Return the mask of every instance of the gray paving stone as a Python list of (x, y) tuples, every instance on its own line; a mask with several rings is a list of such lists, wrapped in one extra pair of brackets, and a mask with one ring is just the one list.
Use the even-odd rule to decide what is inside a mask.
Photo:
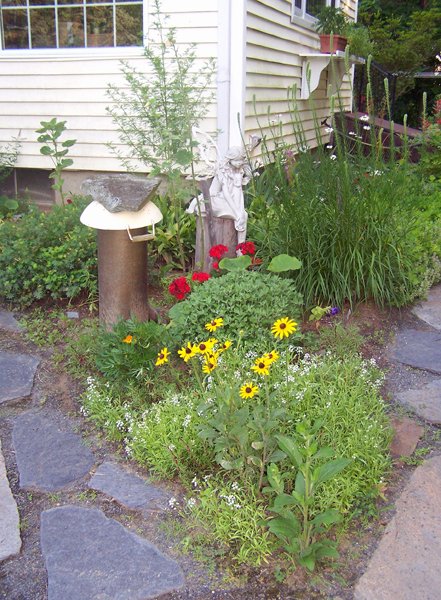
[(355, 589), (354, 600), (440, 600), (441, 593), (441, 455), (428, 460), (416, 469), (396, 505), (396, 514), (388, 525), (364, 575), (360, 579)]
[(27, 397), (31, 394), (36, 370), (40, 361), (38, 358), (32, 356), (0, 351), (0, 404), (5, 402), (23, 399)]
[(7, 477), (4, 459), (1, 448), (1, 440), (0, 442), (0, 561), (4, 560), (19, 553), (21, 546), (21, 542), (19, 526), (19, 515), (16, 503), (11, 491)]
[(177, 563), (159, 552), (153, 544), (131, 532), (115, 520), (107, 518), (100, 509), (88, 509), (72, 506), (65, 506), (44, 511), (41, 516), (41, 547), (48, 574), (48, 600), (147, 600), (175, 590), (183, 585), (184, 579), (181, 571)]
[(12, 332), (22, 332), (23, 330), (22, 326), (16, 320), (11, 312), (1, 309), (0, 310), (0, 329)]
[(62, 488), (87, 474), (94, 464), (94, 457), (92, 453), (84, 444), (80, 436), (69, 431), (60, 431), (57, 426), (41, 413), (34, 413), (28, 412), (15, 419), (13, 430), (13, 439), (20, 479), (20, 487), (26, 489), (35, 489), (41, 491), (54, 491)]
[(435, 328), (441, 330), (441, 285), (437, 285), (431, 289), (428, 295), (427, 300), (422, 302), (415, 306), (412, 310), (413, 313), (430, 325)]
[(413, 389), (400, 392), (395, 395), (395, 398), (402, 404), (409, 408), (419, 416), (432, 424), (441, 424), (441, 379), (437, 379), (419, 389)]
[(436, 374), (441, 374), (441, 332), (425, 331), (407, 329), (398, 333), (389, 351), (391, 359), (397, 361), (415, 368), (426, 370)]
[(112, 497), (120, 503), (128, 508), (145, 510), (150, 509), (156, 510), (166, 508), (170, 496), (165, 493), (139, 476), (128, 472), (123, 468), (117, 464), (107, 461), (99, 466), (89, 483), (89, 488), (103, 492)]

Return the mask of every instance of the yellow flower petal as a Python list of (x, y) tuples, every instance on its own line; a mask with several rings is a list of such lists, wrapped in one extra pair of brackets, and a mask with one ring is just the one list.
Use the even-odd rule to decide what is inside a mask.
[(240, 389), (239, 394), (243, 399), (253, 398), (259, 391), (259, 390), (258, 386), (251, 382), (247, 382), (242, 385)]
[(167, 362), (168, 362), (168, 356), (171, 354), (165, 346), (158, 354), (157, 359), (155, 363), (155, 366), (159, 366)]
[(211, 333), (216, 331), (219, 327), (223, 326), (223, 318), (216, 318), (209, 322), (210, 323), (205, 324), (205, 328)]
[(297, 323), (293, 320), (288, 317), (283, 318), (279, 319), (272, 325), (271, 331), (276, 338), (282, 339), (285, 337), (287, 337), (296, 331), (297, 327)]

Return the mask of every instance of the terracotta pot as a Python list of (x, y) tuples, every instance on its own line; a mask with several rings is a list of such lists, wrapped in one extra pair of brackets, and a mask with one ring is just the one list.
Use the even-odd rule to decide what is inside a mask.
[[(347, 38), (339, 35), (320, 34), (320, 53), (328, 54), (335, 53), (338, 49), (344, 52), (347, 45)], [(331, 50), (331, 36), (332, 38), (332, 53)]]

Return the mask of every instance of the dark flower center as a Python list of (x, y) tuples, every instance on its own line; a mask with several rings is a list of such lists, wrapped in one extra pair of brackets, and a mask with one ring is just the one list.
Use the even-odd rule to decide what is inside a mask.
[(258, 365), (260, 369), (264, 369), (266, 365), (264, 364), (266, 363), (261, 363), (263, 362), (259, 363), (259, 365)]
[(286, 324), (285, 323), (281, 323), (279, 327), (281, 328), (279, 329), (284, 329), (286, 328)]
[(188, 346), (185, 350), (186, 353), (189, 354), (192, 352), (191, 348), (188, 348)]
[(203, 343), (201, 343), (199, 347), (201, 349), (199, 350), (204, 350), (206, 349), (206, 345)]
[(247, 392), (245, 393), (249, 393), (248, 394), (252, 392), (252, 388), (248, 387), (247, 387), (245, 391)]
[(164, 354), (161, 353), (159, 356), (159, 357), (161, 360), (164, 359)]

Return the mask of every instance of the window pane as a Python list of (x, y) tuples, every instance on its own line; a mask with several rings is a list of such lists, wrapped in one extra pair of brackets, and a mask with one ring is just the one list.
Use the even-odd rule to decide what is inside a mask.
[(87, 45), (91, 47), (106, 47), (113, 46), (113, 10), (111, 6), (93, 6), (87, 8)]
[(3, 10), (2, 13), (4, 37), (4, 49), (21, 49), (28, 48), (27, 12), (23, 10)]
[(58, 5), (66, 5), (83, 4), (83, 0), (58, 0)]
[(43, 8), (41, 9), (35, 9), (31, 10), (31, 21), (30, 25), (31, 29), (31, 48), (52, 48), (56, 47), (55, 24), (55, 10), (51, 8)]
[(3, 0), (2, 5), (4, 7), (22, 6), (26, 6), (26, 0)]
[(84, 47), (83, 7), (79, 7), (77, 8), (59, 8), (58, 13), (59, 43), (59, 47)]
[(112, 4), (112, 0), (86, 0), (86, 4), (90, 4), (93, 5), (103, 3), (108, 3)]
[(30, 7), (31, 6), (53, 6), (55, 3), (55, 1), (53, 0), (29, 0)]
[(307, 7), (306, 12), (311, 15), (316, 16), (318, 15), (322, 8), (326, 6), (326, 0), (307, 0)]
[(302, 7), (302, 0), (295, 0), (294, 4), (295, 8), (299, 9), (299, 11)]
[(130, 5), (126, 6), (116, 6), (116, 46), (141, 46), (143, 42), (142, 13), (142, 5)]

